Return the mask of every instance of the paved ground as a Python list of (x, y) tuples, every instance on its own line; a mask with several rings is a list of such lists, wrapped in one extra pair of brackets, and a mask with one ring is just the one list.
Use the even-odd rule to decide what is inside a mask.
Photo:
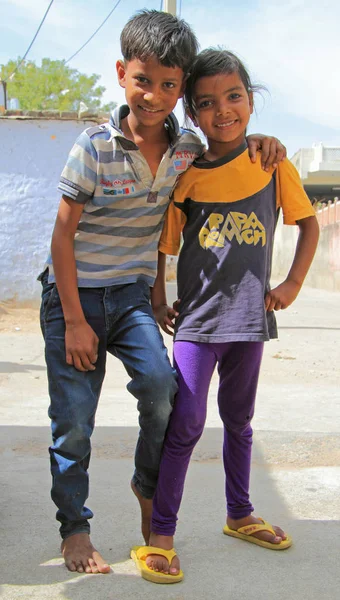
[(141, 580), (128, 556), (129, 547), (140, 541), (138, 508), (129, 489), (134, 445), (137, 435), (135, 401), (125, 391), (127, 376), (119, 363), (111, 358), (98, 412), (91, 468), (91, 495), (89, 503), (96, 516), (93, 522), (93, 540), (112, 566), (113, 572), (105, 577), (69, 574), (60, 560), (54, 507), (49, 498), (50, 477), (46, 449), (49, 443), (48, 398), (42, 343), (36, 320), (36, 311), (14, 309), (6, 305), (0, 306), (0, 377), (1, 391), (0, 414), (0, 451), (1, 455), (0, 528), (2, 542), (0, 584), (0, 595), (3, 600), (23, 599), (84, 600), (128, 600), (138, 598), (184, 600), (212, 599), (249, 600), (287, 598), (294, 600), (338, 600), (340, 585), (340, 367), (340, 294), (305, 288), (293, 307), (279, 314), (280, 339), (266, 345), (254, 424), (255, 434), (252, 480), (252, 498), (259, 514), (286, 528), (294, 536), (294, 547), (283, 553), (273, 552), (223, 536), (221, 532), (224, 520), (223, 475), (220, 458), (221, 430), (215, 403), (217, 378), (211, 386), (207, 427), (191, 465), (181, 512), (176, 544), (186, 576), (184, 583), (173, 586), (157, 586)]

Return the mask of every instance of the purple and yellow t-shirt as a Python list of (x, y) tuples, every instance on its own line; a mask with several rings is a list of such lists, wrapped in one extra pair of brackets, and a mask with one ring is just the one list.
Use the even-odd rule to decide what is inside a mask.
[(271, 172), (262, 171), (259, 156), (255, 165), (250, 161), (245, 143), (225, 157), (213, 162), (195, 161), (188, 171), (181, 176), (167, 213), (158, 250), (166, 254), (178, 254), (182, 231), (183, 243), (178, 262), (178, 297), (181, 301), (175, 331), (175, 339), (195, 342), (265, 341), (278, 336), (274, 312), (265, 311), (264, 296), (269, 289), (274, 235), (279, 208), (282, 208), (284, 223), (295, 224), (298, 220), (315, 215), (314, 210), (302, 186), (297, 171), (287, 159)]

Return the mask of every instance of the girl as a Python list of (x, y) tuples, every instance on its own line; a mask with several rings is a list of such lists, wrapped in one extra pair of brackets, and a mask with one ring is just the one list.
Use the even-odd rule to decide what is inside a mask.
[[(178, 374), (179, 388), (164, 447), (157, 489), (153, 504), (152, 529), (149, 547), (135, 548), (132, 553), (145, 578), (160, 583), (175, 583), (183, 578), (178, 558), (173, 550), (173, 541), (186, 473), (191, 454), (203, 431), (209, 385), (216, 363), (219, 376), (218, 405), (224, 428), (223, 458), (226, 482), (227, 517), (223, 533), (275, 550), (287, 549), (293, 541), (281, 529), (253, 516), (253, 507), (249, 498), (249, 485), (252, 439), (251, 423), (264, 341), (277, 337), (274, 311), (288, 307), (296, 299), (313, 258), (318, 241), (318, 226), (314, 211), (292, 164), (287, 160), (268, 172), (262, 170), (259, 159), (254, 165), (250, 161), (245, 140), (246, 130), (253, 108), (253, 94), (255, 89), (244, 66), (234, 54), (220, 49), (209, 49), (202, 52), (194, 63), (185, 93), (186, 109), (194, 124), (200, 127), (207, 139), (208, 149), (180, 179), (168, 211), (160, 243), (159, 272), (153, 292), (153, 303), (157, 319), (163, 329), (169, 333), (175, 315), (174, 361)], [(286, 224), (298, 224), (299, 234), (295, 256), (286, 280), (272, 291), (269, 285), (274, 232), (280, 206)], [(164, 278), (165, 255), (178, 253), (182, 230), (183, 243), (178, 262), (178, 280), (179, 314), (166, 305)]]

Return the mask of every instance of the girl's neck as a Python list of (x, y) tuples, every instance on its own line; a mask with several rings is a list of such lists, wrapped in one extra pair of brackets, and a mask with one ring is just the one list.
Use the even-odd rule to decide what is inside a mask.
[(246, 140), (245, 133), (243, 136), (236, 139), (230, 142), (218, 142), (214, 140), (208, 139), (208, 148), (204, 155), (204, 159), (211, 162), (217, 160), (226, 156), (231, 152), (240, 146)]

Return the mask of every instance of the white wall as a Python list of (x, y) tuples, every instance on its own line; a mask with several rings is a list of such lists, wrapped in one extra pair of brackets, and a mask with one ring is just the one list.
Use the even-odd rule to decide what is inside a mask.
[(40, 284), (36, 280), (48, 254), (51, 235), (60, 197), (57, 187), (60, 175), (69, 151), (77, 137), (85, 128), (91, 126), (94, 122), (51, 120), (26, 120), (4, 118), (0, 120), (0, 301), (12, 301), (22, 304), (38, 304), (40, 295)]
[[(60, 175), (69, 151), (77, 137), (85, 128), (93, 125), (95, 121), (86, 121), (47, 119), (24, 119), (0, 118), (0, 301), (11, 301), (17, 304), (28, 305), (38, 305), (40, 298), (41, 285), (36, 279), (48, 255), (51, 235), (60, 197), (57, 187)], [(318, 252), (307, 281), (311, 285), (328, 289), (340, 289), (340, 236), (340, 223), (338, 218), (337, 222), (322, 231)], [(284, 227), (280, 223), (277, 229), (273, 261), (273, 278), (280, 278), (286, 275), (292, 260), (298, 232), (296, 227)]]
[[(320, 236), (318, 245), (314, 259), (305, 281), (305, 284), (309, 286), (332, 291), (340, 291), (340, 201), (336, 210), (336, 205), (330, 205), (318, 211), (316, 215), (318, 219), (320, 227)], [(283, 281), (286, 277), (291, 266), (294, 256), (299, 232), (298, 227), (283, 225), (282, 214), (281, 215), (276, 230), (273, 256), (272, 273), (272, 279), (276, 281)], [(325, 225), (321, 221), (327, 217), (327, 211), (331, 211), (332, 221)]]

